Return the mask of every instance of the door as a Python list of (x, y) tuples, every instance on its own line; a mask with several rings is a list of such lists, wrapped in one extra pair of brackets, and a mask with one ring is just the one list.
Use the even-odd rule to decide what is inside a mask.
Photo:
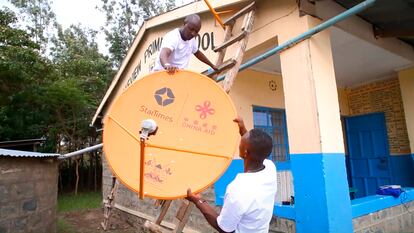
[(351, 178), (352, 186), (357, 189), (355, 196), (357, 198), (375, 194), (378, 187), (382, 185), (391, 184), (389, 150), (386, 127), (385, 121), (385, 117), (383, 113), (375, 113), (366, 115), (349, 117), (345, 118), (346, 134), (350, 169), (349, 170)]

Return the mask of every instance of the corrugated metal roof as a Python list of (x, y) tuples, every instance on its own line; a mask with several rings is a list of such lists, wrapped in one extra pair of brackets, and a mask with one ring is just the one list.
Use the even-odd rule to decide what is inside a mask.
[(59, 154), (45, 153), (34, 152), (28, 151), (13, 150), (5, 149), (0, 149), (0, 157), (8, 156), (11, 157), (37, 157), (41, 158), (46, 157), (56, 157), (60, 156)]

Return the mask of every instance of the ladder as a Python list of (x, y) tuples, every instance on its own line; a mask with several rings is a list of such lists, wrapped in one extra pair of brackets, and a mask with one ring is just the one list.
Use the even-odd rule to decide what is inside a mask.
[(109, 222), (112, 211), (114, 207), (115, 202), (115, 198), (119, 183), (114, 175), (113, 177), (112, 175), (112, 181), (111, 190), (103, 204), (104, 204), (104, 219), (102, 223), (101, 221), (101, 225), (104, 231), (106, 231), (107, 230), (109, 226)]
[[(148, 229), (153, 232), (160, 233), (181, 233), (185, 226), (192, 210), (195, 205), (187, 200), (183, 199), (179, 208), (175, 216), (178, 221), (177, 225), (171, 230), (161, 227), (161, 224), (164, 219), (171, 204), (173, 200), (165, 200), (157, 201), (155, 205), (161, 206), (161, 210), (159, 215), (154, 223), (148, 220), (145, 221), (144, 227)], [(101, 223), (101, 226), (104, 231), (108, 230), (110, 226), (110, 219), (113, 209), (115, 205), (115, 199), (117, 191), (119, 184), (115, 176), (112, 176), (111, 190), (103, 204), (104, 204), (104, 219)]]
[[(209, 70), (202, 73), (216, 80), (217, 75), (227, 70), (224, 80), (222, 84), (224, 90), (225, 90), (228, 94), (232, 86), (238, 73), (239, 68), (241, 64), (247, 45), (249, 33), (250, 33), (253, 27), (255, 11), (255, 2), (253, 2), (248, 5), (236, 13), (228, 19), (222, 24), (225, 28), (225, 34), (223, 43), (212, 50), (219, 53), (215, 64), (218, 69), (214, 71)], [(226, 53), (227, 47), (237, 42), (236, 51), (234, 57), (230, 59), (223, 63)], [(232, 36), (234, 27), (236, 20), (244, 15), (244, 19), (242, 24), (241, 31), (236, 35)], [(213, 14), (218, 18), (214, 10), (212, 10)]]
[(175, 217), (178, 221), (178, 222), (172, 230), (168, 229), (162, 227), (161, 224), (172, 202), (172, 200), (166, 200), (156, 201), (159, 202), (161, 206), (161, 210), (155, 222), (155, 223), (148, 220), (147, 219), (143, 226), (152, 232), (157, 233), (181, 233), (183, 230), (186, 224), (187, 223), (192, 210), (195, 205), (195, 204), (184, 199), (182, 199), (181, 204), (177, 212)]

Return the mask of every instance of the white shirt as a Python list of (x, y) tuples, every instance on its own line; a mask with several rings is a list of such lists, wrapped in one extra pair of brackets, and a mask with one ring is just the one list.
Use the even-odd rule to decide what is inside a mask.
[(236, 177), (227, 187), (223, 207), (217, 219), (218, 224), (221, 229), (227, 232), (235, 231), (237, 233), (268, 233), (269, 229), (269, 224), (272, 218), (275, 198), (277, 187), (277, 179), (276, 168), (273, 162), (266, 159), (263, 163), (266, 167), (261, 171), (253, 173), (239, 173)]
[[(178, 27), (165, 35), (162, 41), (161, 49), (166, 48), (170, 49), (172, 52), (170, 56), (168, 61), (171, 65), (179, 68), (180, 69), (187, 69), (192, 54), (196, 53), (198, 50), (198, 45), (195, 38), (193, 38), (185, 42), (181, 37)], [(156, 59), (155, 64), (153, 70), (154, 71), (164, 70), (160, 62), (160, 55)]]

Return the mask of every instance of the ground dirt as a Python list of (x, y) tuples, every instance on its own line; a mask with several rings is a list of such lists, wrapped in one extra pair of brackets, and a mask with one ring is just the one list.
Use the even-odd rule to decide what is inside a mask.
[(110, 227), (106, 232), (102, 228), (101, 223), (103, 220), (103, 210), (100, 208), (94, 209), (78, 211), (74, 211), (70, 212), (60, 213), (58, 217), (60, 221), (64, 221), (70, 226), (71, 230), (68, 232), (85, 233), (136, 233), (146, 232), (143, 227), (137, 226), (133, 226), (122, 220), (116, 215), (111, 215), (110, 220)]

